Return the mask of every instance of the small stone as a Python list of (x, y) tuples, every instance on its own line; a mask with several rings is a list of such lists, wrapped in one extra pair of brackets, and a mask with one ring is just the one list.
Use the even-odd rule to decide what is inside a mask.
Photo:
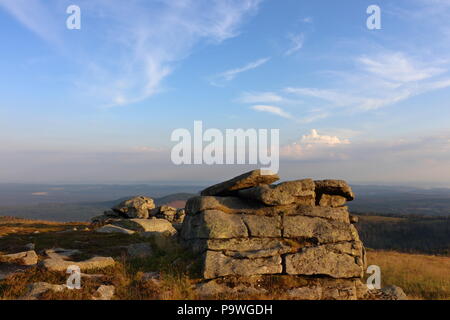
[(392, 286), (385, 287), (380, 290), (383, 292), (383, 293), (392, 297), (396, 300), (408, 300), (408, 298), (406, 294), (404, 293), (403, 289), (397, 286), (392, 285)]
[(110, 300), (113, 298), (115, 291), (115, 287), (112, 285), (101, 285), (97, 290), (92, 297), (92, 300)]

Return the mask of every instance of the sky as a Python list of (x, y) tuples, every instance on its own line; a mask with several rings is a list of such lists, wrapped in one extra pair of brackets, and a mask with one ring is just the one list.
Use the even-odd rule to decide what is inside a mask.
[[(254, 167), (233, 165), (174, 165), (170, 158), (172, 131), (181, 128), (193, 130), (194, 121), (201, 120), (205, 128), (280, 129), (280, 176), (284, 179), (311, 178), (337, 178), (359, 183), (450, 187), (450, 0), (162, 0), (70, 0), (0, 0), (0, 182), (36, 183), (209, 182), (228, 178)], [(366, 24), (370, 4), (381, 8), (381, 30), (370, 30)], [(78, 5), (81, 13), (81, 29), (67, 29), (66, 21), (71, 14), (65, 11), (71, 5)]]

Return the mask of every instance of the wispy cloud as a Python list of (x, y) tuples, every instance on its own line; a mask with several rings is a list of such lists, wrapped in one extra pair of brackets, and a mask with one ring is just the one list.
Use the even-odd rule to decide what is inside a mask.
[(288, 113), (286, 112), (282, 109), (280, 107), (267, 105), (255, 105), (250, 108), (256, 111), (263, 112), (264, 112), (279, 116), (285, 118), (290, 119), (293, 117)]
[(220, 83), (230, 81), (234, 79), (240, 74), (257, 68), (267, 63), (270, 59), (270, 57), (265, 57), (267, 58), (262, 58), (255, 61), (249, 63), (242, 67), (240, 67), (228, 70), (217, 75), (213, 77), (211, 84), (220, 86)]
[(242, 94), (241, 95), (236, 101), (242, 103), (250, 103), (248, 104), (257, 103), (275, 103), (280, 102), (284, 100), (284, 98), (277, 94), (272, 92), (246, 92)]
[(438, 65), (415, 60), (400, 52), (386, 53), (370, 56), (355, 57), (356, 70), (345, 72), (329, 72), (338, 80), (335, 88), (319, 88), (289, 87), (282, 90), (288, 94), (294, 94), (300, 97), (312, 97), (326, 102), (326, 108), (345, 108), (351, 111), (362, 111), (373, 110), (393, 105), (419, 95), (435, 90), (450, 87), (450, 76), (445, 76), (449, 69), (444, 65)]
[[(89, 40), (77, 42), (76, 55), (71, 58), (82, 68), (76, 82), (80, 92), (89, 92), (95, 102), (108, 106), (123, 105), (144, 100), (162, 90), (162, 82), (175, 70), (175, 64), (189, 56), (194, 46), (202, 42), (217, 44), (225, 40), (239, 35), (239, 29), (249, 16), (256, 12), (262, 0), (236, 0), (220, 1), (198, 0), (159, 0), (151, 8), (145, 1), (134, 1), (80, 0), (76, 2), (82, 9), (83, 27), (95, 19), (97, 39), (102, 43), (100, 52), (92, 51)], [(56, 21), (60, 20), (61, 14), (70, 3), (66, 1), (52, 0), (1, 0), (0, 4), (23, 25), (51, 44), (69, 48), (71, 43), (64, 39), (64, 24), (55, 26)], [(235, 70), (234, 75), (231, 71), (227, 77), (232, 78), (244, 70)], [(249, 69), (258, 65), (248, 65)], [(81, 38), (85, 31), (81, 29)], [(108, 52), (107, 59), (103, 53)]]
[(303, 33), (301, 33), (296, 35), (290, 34), (288, 37), (291, 43), (291, 47), (285, 53), (286, 56), (289, 56), (299, 51), (303, 47), (304, 43), (305, 37)]

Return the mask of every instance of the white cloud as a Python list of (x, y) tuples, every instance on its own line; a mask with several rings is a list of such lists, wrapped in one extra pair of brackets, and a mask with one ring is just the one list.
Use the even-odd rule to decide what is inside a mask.
[(303, 33), (296, 35), (289, 35), (288, 37), (291, 42), (291, 47), (285, 53), (285, 55), (289, 56), (295, 53), (301, 49), (302, 49), (304, 42), (304, 40), (305, 38)]
[[(100, 42), (99, 50), (91, 51), (90, 41), (79, 41), (75, 44), (64, 38), (64, 28), (56, 25), (69, 2), (57, 0), (1, 0), (0, 4), (13, 16), (26, 27), (53, 45), (64, 47), (64, 51), (80, 68), (76, 83), (80, 92), (88, 92), (96, 103), (110, 106), (127, 104), (144, 100), (162, 90), (162, 82), (175, 70), (175, 64), (189, 56), (194, 46), (201, 42), (218, 43), (238, 35), (240, 27), (246, 19), (257, 11), (261, 0), (233, 0), (221, 1), (199, 0), (157, 0), (149, 7), (149, 2), (139, 1), (80, 0), (76, 2), (81, 8), (83, 21), (80, 33), (83, 37), (88, 37), (83, 28), (91, 22), (96, 25), (94, 39)], [(228, 77), (234, 77), (241, 70), (236, 70), (235, 75), (231, 72)], [(258, 65), (248, 65), (249, 69)]]
[(269, 61), (271, 57), (265, 57), (267, 58), (262, 58), (255, 61), (249, 63), (242, 67), (237, 68), (228, 70), (217, 75), (213, 77), (213, 81), (210, 83), (217, 85), (216, 80), (223, 81), (230, 81), (234, 79), (235, 77), (241, 73), (255, 69), (263, 65)]
[(446, 68), (432, 64), (416, 61), (402, 53), (385, 53), (372, 56), (357, 57), (355, 61), (360, 68), (354, 71), (342, 72), (330, 72), (337, 80), (337, 86), (331, 89), (315, 88), (299, 88), (289, 87), (282, 90), (288, 94), (294, 94), (301, 97), (312, 97), (326, 102), (328, 108), (344, 108), (351, 111), (364, 111), (373, 110), (393, 105), (419, 95), (440, 89), (450, 87), (450, 79), (440, 76), (448, 71)]
[(402, 83), (406, 83), (428, 79), (446, 71), (445, 69), (427, 66), (420, 66), (402, 53), (396, 52), (398, 53), (387, 54), (383, 54), (373, 57), (363, 56), (358, 58), (357, 60), (362, 66), (363, 70), (364, 70), (389, 81), (394, 81)]
[(250, 108), (256, 111), (270, 113), (281, 117), (290, 119), (292, 116), (279, 107), (266, 105), (255, 105)]
[(303, 135), (301, 139), (301, 144), (311, 145), (315, 144), (332, 145), (346, 144), (350, 144), (350, 141), (347, 139), (341, 139), (336, 136), (320, 135), (319, 135), (317, 130), (316, 129), (312, 129), (310, 134), (308, 135)]
[(281, 102), (285, 99), (279, 95), (275, 93), (271, 92), (244, 92), (237, 100), (237, 102), (244, 103), (274, 103)]
[(290, 159), (301, 159), (330, 158), (345, 158), (345, 154), (336, 149), (336, 147), (350, 144), (350, 140), (340, 138), (336, 136), (326, 135), (321, 135), (316, 129), (312, 129), (310, 133), (302, 136), (298, 141), (284, 146), (280, 150), (280, 155), (285, 158)]

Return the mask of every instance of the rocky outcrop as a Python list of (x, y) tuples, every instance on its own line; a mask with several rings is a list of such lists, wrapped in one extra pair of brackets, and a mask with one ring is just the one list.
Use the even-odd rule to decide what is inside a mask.
[[(308, 296), (317, 299), (351, 299), (363, 296), (361, 279), (365, 268), (365, 251), (357, 232), (351, 221), (345, 202), (354, 199), (354, 195), (350, 187), (344, 181), (336, 180), (315, 181), (308, 179), (284, 182), (276, 185), (269, 185), (279, 178), (275, 175), (261, 175), (256, 170), (203, 190), (202, 196), (189, 199), (186, 205), (186, 214), (180, 234), (182, 242), (201, 257), (203, 279), (216, 281), (233, 277), (243, 279), (256, 276), (284, 276), (317, 280), (312, 284), (310, 280), (307, 285), (294, 288), (290, 295)], [(204, 283), (202, 288), (210, 288)]]
[(95, 231), (101, 233), (118, 233), (131, 235), (138, 234), (147, 237), (171, 237), (177, 234), (185, 217), (185, 209), (177, 209), (166, 205), (155, 207), (153, 199), (143, 196), (139, 196), (128, 199), (113, 207), (112, 210), (107, 211), (101, 216), (97, 216), (91, 219), (93, 225), (96, 229)]
[(149, 217), (149, 211), (155, 208), (154, 200), (148, 197), (140, 196), (139, 197), (135, 197), (124, 201), (113, 207), (112, 211), (118, 214), (123, 217), (128, 218), (134, 218), (145, 219)]

